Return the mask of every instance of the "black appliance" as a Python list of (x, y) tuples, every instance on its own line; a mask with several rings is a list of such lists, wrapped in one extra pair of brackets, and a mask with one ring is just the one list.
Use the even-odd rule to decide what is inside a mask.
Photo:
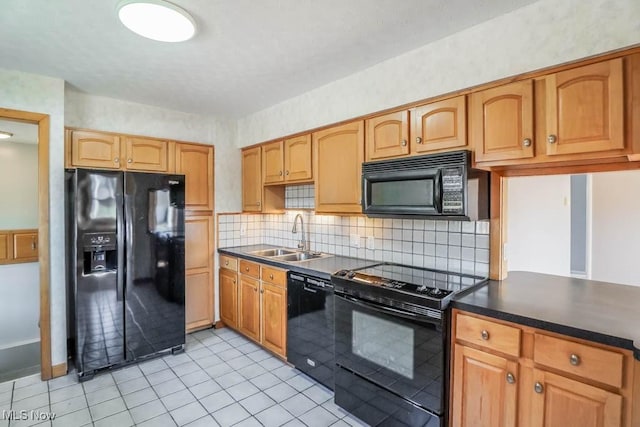
[(79, 380), (89, 379), (99, 370), (124, 364), (167, 350), (180, 351), (185, 345), (184, 204), (185, 179), (183, 175), (171, 175), (78, 169), (66, 171), (67, 266), (69, 330)]
[(489, 172), (471, 169), (471, 151), (458, 151), (397, 159), (362, 163), (362, 205), (363, 213), (371, 217), (424, 218), (459, 220), (476, 220), (489, 218)]
[(450, 310), (446, 310), (449, 302), (454, 295), (462, 294), (486, 282), (486, 278), (388, 263), (383, 263), (355, 270), (342, 270), (332, 275), (335, 297), (335, 348), (336, 360), (335, 383), (335, 403), (373, 426), (446, 426), (446, 401), (448, 370), (448, 354), (447, 346)]
[(330, 281), (289, 271), (287, 275), (288, 279), (287, 292), (287, 360), (300, 370), (332, 390), (334, 389), (334, 303), (333, 286)]

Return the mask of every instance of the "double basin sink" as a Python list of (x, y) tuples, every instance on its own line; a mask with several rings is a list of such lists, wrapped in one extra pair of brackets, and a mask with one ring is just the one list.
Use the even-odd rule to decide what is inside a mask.
[(249, 254), (256, 256), (283, 262), (300, 262), (332, 256), (332, 255), (323, 253), (299, 251), (285, 248), (277, 248), (273, 249), (268, 249), (250, 252)]

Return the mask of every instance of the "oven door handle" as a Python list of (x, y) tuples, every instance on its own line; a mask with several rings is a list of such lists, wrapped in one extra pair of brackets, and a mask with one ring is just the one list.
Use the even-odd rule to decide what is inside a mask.
[(417, 314), (385, 306), (370, 303), (360, 299), (343, 295), (336, 295), (336, 296), (359, 306), (385, 314), (399, 317), (423, 323), (428, 323), (437, 325), (441, 325), (441, 319), (431, 317)]

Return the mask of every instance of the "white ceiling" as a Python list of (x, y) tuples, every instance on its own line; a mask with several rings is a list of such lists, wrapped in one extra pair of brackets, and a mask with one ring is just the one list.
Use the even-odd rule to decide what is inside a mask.
[(38, 144), (38, 126), (35, 124), (25, 123), (16, 121), (1, 119), (0, 122), (0, 131), (10, 132), (14, 135), (8, 139), (0, 139), (0, 145), (4, 142), (22, 143), (31, 144)]
[(79, 91), (187, 112), (235, 117), (244, 116), (484, 21), (531, 3), (536, 0), (191, 0), (173, 0), (191, 13), (198, 25), (198, 32), (192, 40), (177, 44), (168, 44), (144, 39), (126, 29), (117, 19), (116, 8), (118, 0), (1, 0), (0, 27), (0, 67), (62, 78)]

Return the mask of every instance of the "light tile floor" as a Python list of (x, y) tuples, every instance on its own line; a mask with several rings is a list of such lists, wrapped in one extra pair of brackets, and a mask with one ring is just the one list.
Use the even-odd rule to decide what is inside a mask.
[[(226, 329), (201, 331), (187, 336), (186, 352), (178, 355), (168, 355), (110, 372), (100, 374), (90, 381), (78, 383), (75, 373), (43, 383), (36, 375), (0, 384), (0, 427), (16, 427), (33, 425), (74, 427), (79, 426), (184, 426), (306, 426), (313, 427), (336, 426), (362, 426), (366, 425), (334, 404), (332, 392), (232, 330)], [(57, 414), (53, 421), (3, 420), (3, 411), (13, 410), (19, 415), (21, 410)]]

